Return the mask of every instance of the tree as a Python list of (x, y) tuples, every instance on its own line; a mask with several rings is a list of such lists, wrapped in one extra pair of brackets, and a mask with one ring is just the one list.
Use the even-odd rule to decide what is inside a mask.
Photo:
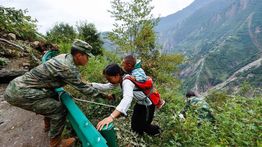
[(60, 24), (56, 24), (52, 29), (47, 32), (47, 40), (55, 43), (72, 43), (72, 41), (76, 38), (77, 34), (77, 33), (74, 29), (74, 27), (66, 23), (58, 23)]
[[(113, 10), (109, 11), (115, 19), (117, 23), (114, 23), (114, 27), (113, 31), (109, 35), (109, 39), (117, 45), (118, 49), (127, 53), (134, 53), (139, 55), (139, 56), (143, 55), (148, 55), (152, 49), (156, 47), (155, 42), (155, 37), (153, 29), (157, 23), (159, 19), (154, 19), (151, 13), (153, 7), (149, 5), (152, 0), (133, 0), (130, 2), (123, 2), (120, 0), (112, 0), (111, 5)], [(146, 41), (147, 45), (141, 45)]]
[(154, 27), (151, 23), (145, 22), (137, 34), (135, 41), (134, 39), (134, 44), (136, 47), (136, 52), (142, 59), (149, 60), (152, 58), (156, 58), (159, 57), (159, 52), (158, 47), (156, 43), (156, 35), (154, 31)]
[(79, 37), (83, 40), (89, 43), (93, 48), (92, 53), (95, 55), (100, 55), (98, 54), (102, 55), (102, 47), (103, 43), (100, 38), (100, 34), (98, 33), (97, 32), (97, 31), (94, 24), (85, 22), (83, 23), (79, 23), (81, 24), (77, 26), (78, 34), (79, 32)]
[(167, 79), (174, 78), (173, 74), (178, 64), (181, 64), (183, 60), (183, 56), (179, 55), (160, 55), (159, 49), (160, 47), (156, 42), (156, 33), (154, 32), (154, 28), (157, 24), (160, 18), (153, 18), (151, 12), (153, 8), (150, 4), (153, 0), (132, 0), (129, 2), (124, 2), (120, 0), (113, 0), (111, 3), (112, 9), (113, 10), (109, 11), (116, 20), (113, 31), (109, 35), (109, 39), (117, 45), (118, 49), (126, 53), (130, 54), (134, 54), (143, 60), (143, 68), (146, 70), (147, 74), (154, 76), (155, 78), (162, 77), (162, 79)]

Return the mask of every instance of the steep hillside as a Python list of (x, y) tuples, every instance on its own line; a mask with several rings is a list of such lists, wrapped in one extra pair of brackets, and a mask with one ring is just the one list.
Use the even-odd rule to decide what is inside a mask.
[[(214, 0), (201, 1), (197, 0), (189, 6), (182, 10), (177, 12), (177, 13), (161, 18), (161, 20), (156, 28), (156, 31), (159, 31), (161, 33), (163, 32), (163, 30), (167, 32), (171, 29), (175, 27), (181, 23), (188, 17), (190, 16), (200, 8)], [(164, 34), (159, 34), (161, 35), (165, 36)]]
[[(179, 22), (175, 23), (173, 27), (169, 27), (169, 33), (166, 33), (166, 28), (164, 29), (159, 26), (158, 29), (160, 36), (159, 42), (163, 45), (163, 53), (172, 53), (179, 52), (185, 54), (188, 58), (188, 62), (183, 67), (183, 69), (180, 75), (183, 78), (184, 88), (189, 89), (193, 88), (200, 91), (204, 91), (216, 85), (225, 81), (231, 81), (232, 76), (237, 77), (234, 84), (225, 83), (224, 87), (229, 85), (238, 87), (244, 81), (250, 82), (254, 86), (261, 87), (261, 72), (258, 70), (262, 68), (259, 62), (262, 56), (262, 35), (261, 31), (262, 27), (262, 1), (258, 0), (219, 0), (221, 1), (207, 0), (209, 1), (201, 4), (202, 0), (196, 0), (191, 6), (173, 15), (178, 17), (184, 11), (188, 12), (191, 8), (191, 14), (187, 13), (183, 18), (178, 18)], [(256, 63), (256, 66), (247, 70), (240, 70), (252, 63)], [(193, 9), (192, 6), (196, 5), (200, 4), (197, 9)], [(164, 18), (160, 21), (168, 21)], [(239, 76), (235, 76), (237, 72)], [(168, 34), (165, 36), (162, 34)]]

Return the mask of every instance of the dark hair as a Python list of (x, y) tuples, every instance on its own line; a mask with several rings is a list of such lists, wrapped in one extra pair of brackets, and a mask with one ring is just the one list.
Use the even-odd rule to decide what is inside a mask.
[(186, 94), (187, 99), (188, 98), (191, 97), (196, 96), (195, 92), (193, 91), (188, 91)]
[(117, 76), (119, 74), (121, 76), (125, 75), (124, 74), (124, 71), (123, 70), (118, 64), (114, 63), (112, 64), (110, 64), (107, 66), (106, 67), (103, 71), (104, 76), (105, 75), (112, 76)]
[(81, 55), (86, 54), (84, 52), (77, 49), (73, 47), (71, 49), (71, 55), (73, 55), (73, 56), (77, 54), (78, 53), (83, 54)]
[(125, 62), (132, 65), (133, 67), (136, 63), (136, 58), (132, 55), (128, 55), (124, 57)]

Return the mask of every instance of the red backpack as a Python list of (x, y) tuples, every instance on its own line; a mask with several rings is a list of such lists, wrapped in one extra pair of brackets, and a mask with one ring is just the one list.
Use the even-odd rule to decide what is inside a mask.
[(152, 78), (148, 77), (147, 76), (147, 80), (144, 82), (140, 82), (136, 81), (136, 79), (130, 76), (127, 76), (123, 79), (127, 79), (133, 82), (136, 86), (137, 87), (148, 97), (149, 97), (149, 98), (154, 105), (157, 105), (159, 103), (160, 99), (160, 95), (157, 90), (153, 86), (153, 82)]

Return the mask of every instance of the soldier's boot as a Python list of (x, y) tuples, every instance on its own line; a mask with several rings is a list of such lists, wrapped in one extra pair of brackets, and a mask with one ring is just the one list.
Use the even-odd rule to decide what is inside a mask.
[(44, 132), (48, 132), (50, 129), (50, 118), (44, 117)]
[(61, 139), (60, 135), (59, 137), (53, 138), (51, 138), (50, 143), (50, 147), (70, 147), (74, 144), (75, 140), (75, 138)]

